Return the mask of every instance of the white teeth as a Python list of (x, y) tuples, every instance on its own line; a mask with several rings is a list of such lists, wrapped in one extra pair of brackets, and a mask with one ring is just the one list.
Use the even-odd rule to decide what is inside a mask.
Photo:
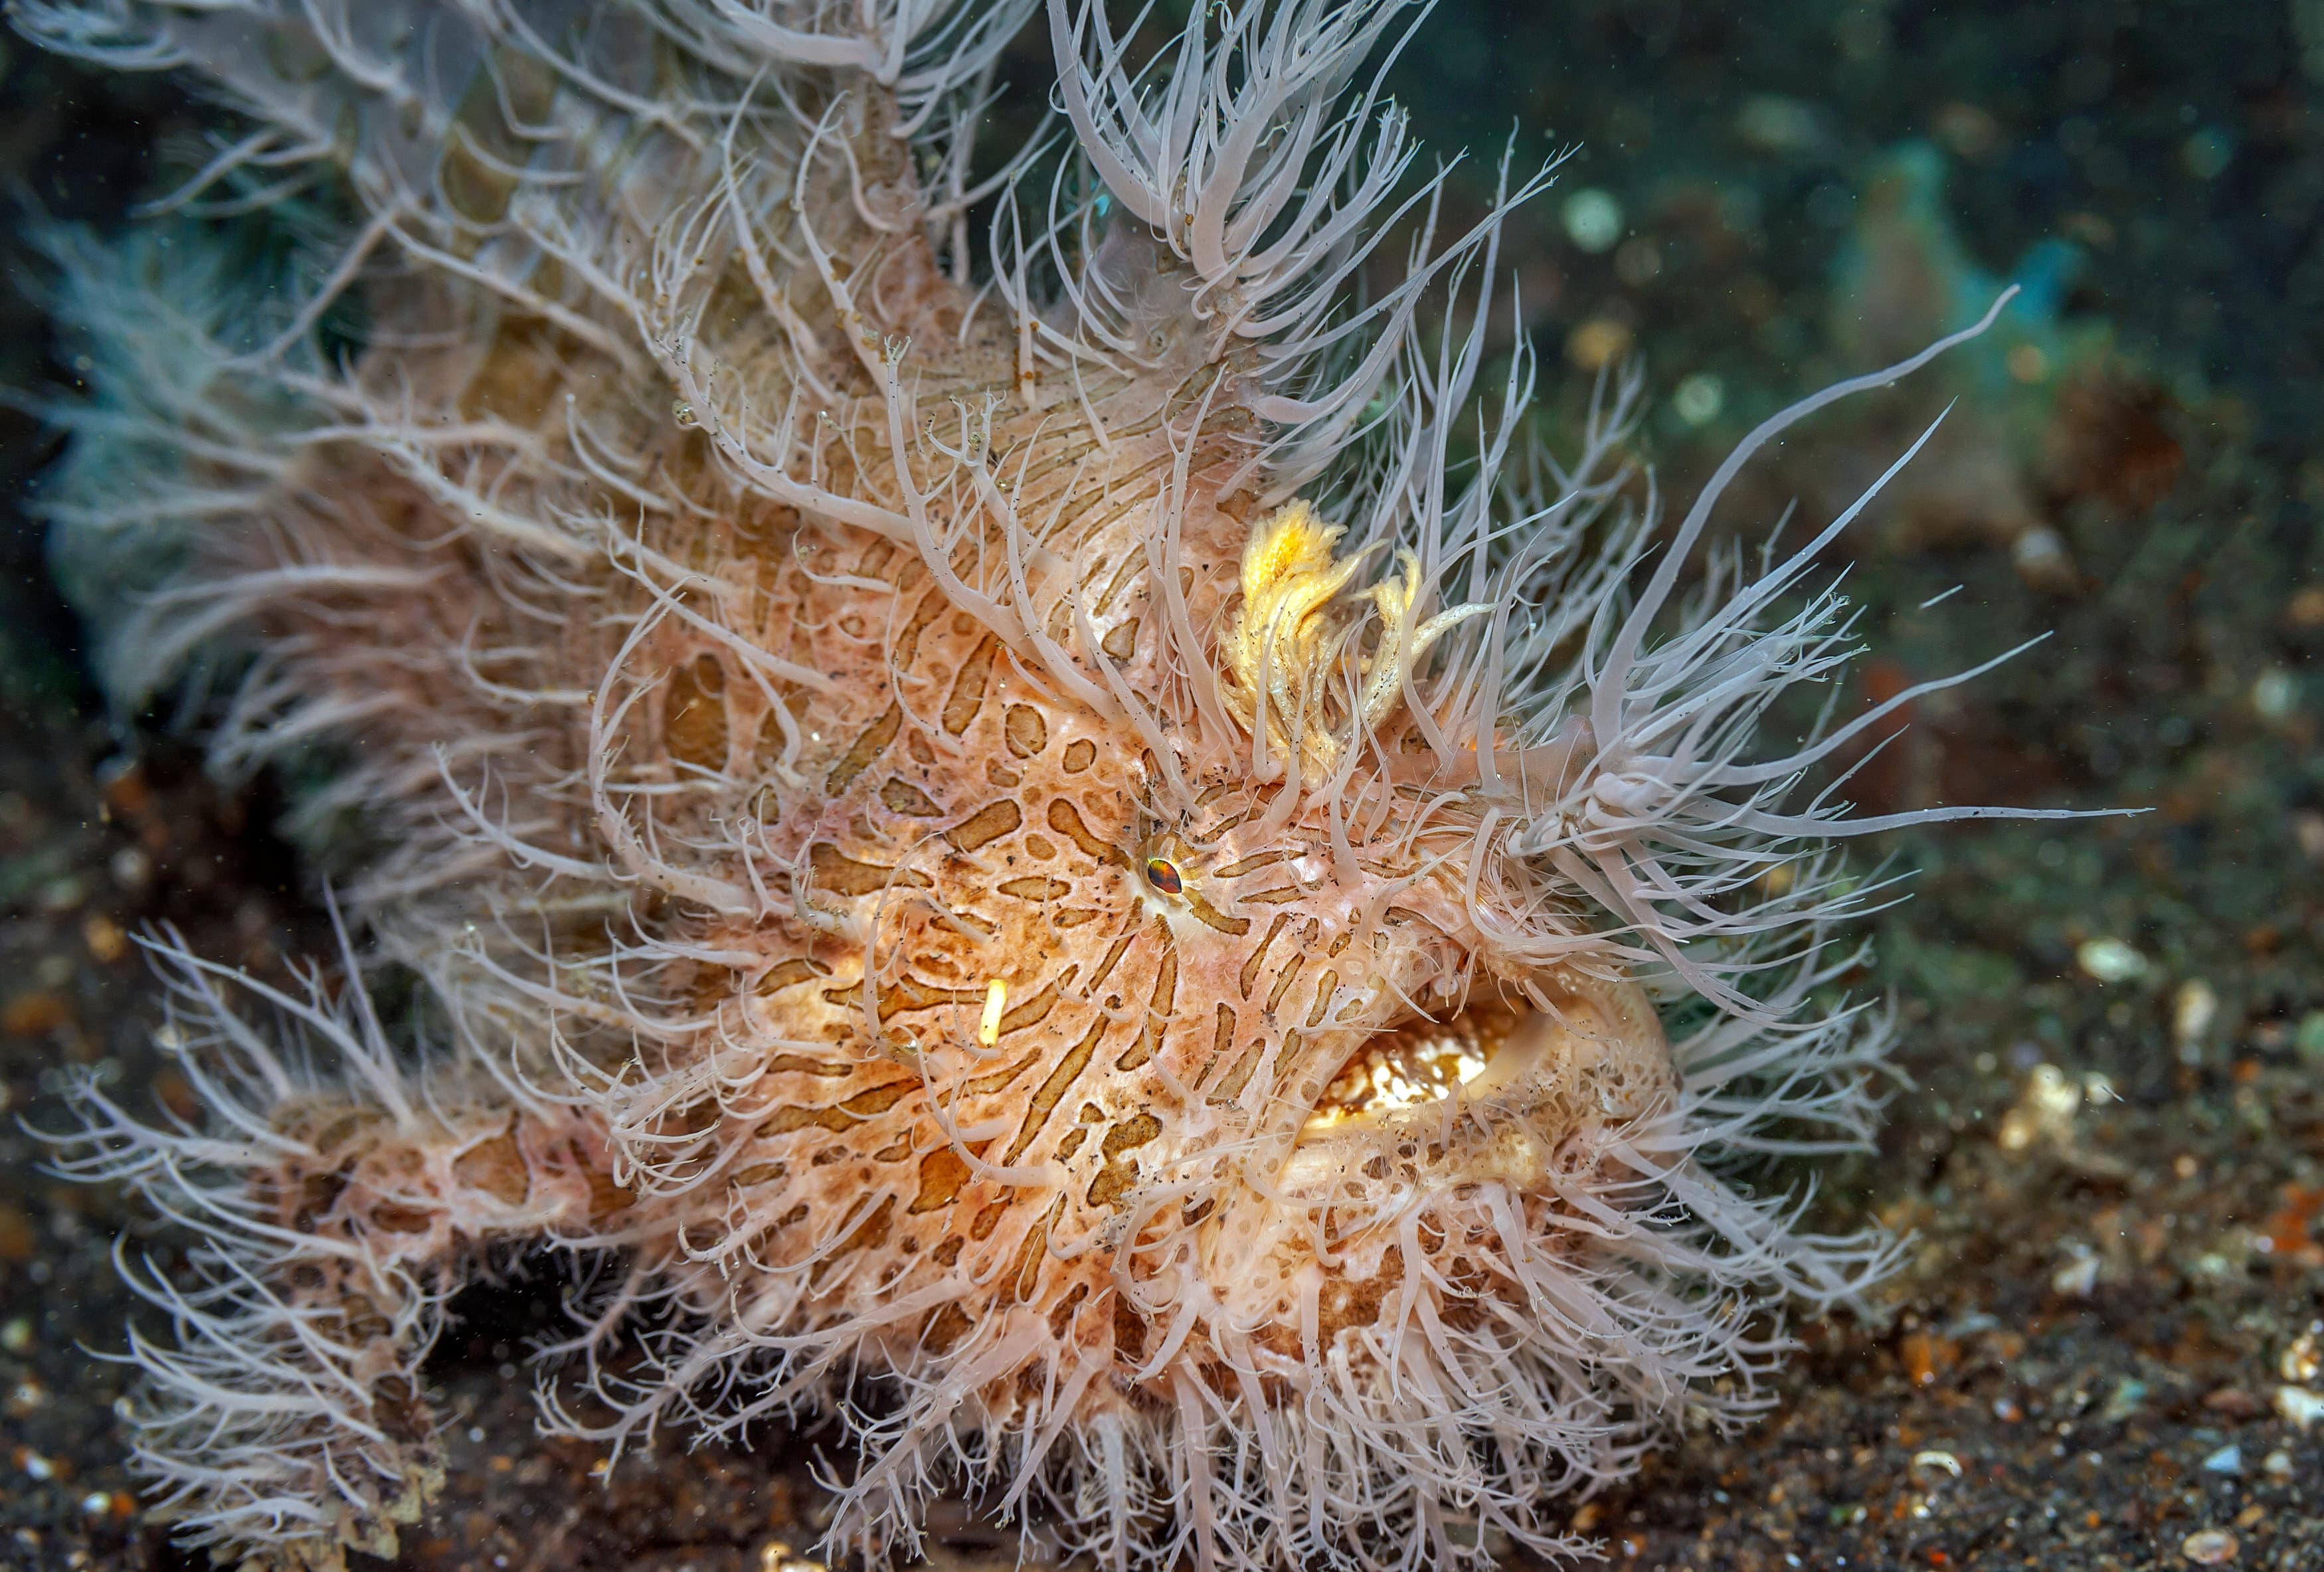
[(1305, 1126), (1303, 1134), (1319, 1134), (1358, 1122), (1369, 1122), (1441, 1100), (1485, 1073), (1517, 1024), (1508, 1012), (1496, 1008), (1473, 1008), (1442, 1025), (1428, 1023), (1375, 1035), (1340, 1069)]

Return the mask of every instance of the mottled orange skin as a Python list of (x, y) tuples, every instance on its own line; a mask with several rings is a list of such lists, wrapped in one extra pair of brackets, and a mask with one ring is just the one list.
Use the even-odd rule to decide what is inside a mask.
[[(737, 923), (651, 889), (631, 897), (623, 923), (722, 959), (669, 970), (659, 988), (682, 1044), (648, 1068), (682, 1084), (687, 1061), (740, 1055), (718, 1099), (678, 1097), (638, 1122), (650, 1141), (675, 1143), (683, 1189), (641, 1181), (600, 1115), (501, 1110), (491, 1092), (420, 1147), (392, 1132), (344, 1163), (335, 1224), (421, 1273), (480, 1244), (539, 1236), (606, 1238), (691, 1282), (696, 1310), (763, 1334), (862, 1322), (863, 1340), (897, 1368), (939, 1373), (968, 1337), (1001, 1355), (977, 1398), (998, 1420), (1017, 1411), (1021, 1375), (1055, 1367), (1059, 1345), (1111, 1358), (1111, 1378), (1079, 1389), (1083, 1415), (1166, 1390), (1172, 1372), (1150, 1364), (1193, 1274), (1259, 1347), (1297, 1345), (1302, 1292), (1317, 1299), (1323, 1331), (1370, 1319), (1403, 1269), (1391, 1235), (1341, 1231), (1321, 1288), (1307, 1225), (1244, 1181), (1288, 1175), (1312, 1195), (1509, 1179), (1531, 1188), (1552, 1163), (1599, 1161), (1586, 1139), (1561, 1155), (1558, 1132), (1651, 1119), (1675, 1085), (1658, 1025), (1641, 999), (1578, 976), (1498, 977), (1472, 925), (1458, 866), (1418, 870), (1392, 823), (1342, 880), (1320, 803), (1265, 825), (1277, 790), (1217, 764), (1190, 781), (1196, 807), (1176, 810), (1139, 735), (1054, 691), (890, 540), (750, 504), (735, 519), (647, 521), (644, 544), (715, 582), (760, 586), (733, 614), (756, 646), (827, 677), (823, 688), (760, 682), (722, 641), (665, 621), (622, 675), (643, 689), (608, 748), (635, 779), (708, 783), (654, 819), (665, 837), (747, 819), (764, 867), (799, 869), (789, 908)], [(1576, 1062), (1542, 1073), (1512, 1108), (1536, 1128), (1521, 1152), (1473, 1122), (1410, 1138), (1387, 1164), (1375, 1128), (1294, 1145), (1335, 1071), (1380, 1030), (1505, 997), (1523, 1011), (1521, 983), (1572, 1015), (1559, 1041)], [(1040, 388), (1002, 393), (993, 449), (1032, 432), (1026, 512), (1057, 505), (1084, 541), (1131, 541), (1166, 449), (1126, 422), (1097, 481), (1086, 435), (1044, 415)], [(1134, 693), (1158, 688), (1144, 565), (1118, 546), (1089, 569), (1091, 627)], [(1216, 623), (1239, 603), (1235, 571), (1256, 500), (1240, 492), (1189, 510), (1180, 584), (1196, 615)], [(492, 584), (463, 582), (459, 548), (417, 548), (447, 588), (422, 611), (447, 624), (503, 616)], [(545, 651), (545, 687), (598, 687), (606, 637), (576, 627), (567, 652)], [(506, 774), (588, 756), (591, 710), (567, 705), (567, 731), (495, 766)], [(537, 366), (484, 360), (462, 402), (505, 412)], [(932, 365), (921, 401), (992, 387), (973, 351)], [(339, 651), (351, 624), (401, 632), (416, 608), (401, 601), (331, 611)], [(586, 986), (565, 1028), (610, 1077), (632, 1048), (614, 1032), (591, 1051)], [(433, 747), (438, 710), (365, 738), (372, 752)], [(563, 814), (568, 841), (609, 856), (599, 823), (576, 801)], [(788, 774), (775, 769), (780, 700), (806, 739)], [(919, 326), (945, 325), (946, 285), (921, 275)], [(659, 438), (673, 473), (702, 472), (682, 428)], [(989, 984), (1007, 985), (994, 1041), (978, 1041)], [(366, 483), (366, 473), (317, 466), (314, 489)], [(444, 523), (414, 506), (404, 538), (440, 538)], [(334, 657), (331, 681), (358, 685), (374, 663)], [(1230, 419), (1211, 446), (1220, 473), (1240, 450)], [(586, 955), (606, 931), (570, 924), (563, 942)], [(1144, 871), (1158, 855), (1180, 875), (1171, 894)]]
[[(887, 103), (870, 93), (835, 103), (828, 123), (851, 152), (754, 211), (768, 253), (695, 258), (661, 233), (631, 323), (505, 310), (420, 274), (375, 291), (375, 347), (344, 390), (374, 425), (301, 443), (250, 519), (195, 538), (170, 613), (197, 623), (225, 603), (281, 694), (221, 750), (283, 755), (324, 736), (337, 772), (306, 834), (389, 963), (420, 973), (452, 1047), (400, 1108), (391, 1051), (340, 1035), (349, 1069), (262, 1109), (281, 1148), (235, 1168), (267, 1276), (239, 1324), (285, 1390), (309, 1379), (282, 1306), (331, 1328), (364, 1430), (332, 1415), (251, 1447), (337, 1515), (263, 1548), (281, 1565), (334, 1567), (343, 1544), (388, 1554), (436, 1478), (416, 1354), (445, 1296), (479, 1255), (544, 1245), (620, 1252), (635, 1300), (666, 1292), (692, 1343), (652, 1349), (613, 1436), (678, 1409), (713, 1425), (834, 1402), (859, 1377), (933, 1394), (867, 1468), (910, 1477), (858, 1518), (890, 1536), (946, 1478), (945, 1435), (1026, 1447), (1019, 1492), (1057, 1439), (1135, 1435), (1136, 1467), (1209, 1510), (1203, 1435), (1338, 1384), (1299, 1422), (1328, 1427), (1416, 1370), (1456, 1384), (1591, 1233), (1556, 1225), (1647, 1164), (1684, 1160), (1667, 1126), (1679, 1082), (1656, 1014), (1578, 913), (1491, 909), (1508, 805), (1437, 762), (1400, 698), (1360, 717), (1317, 699), (1298, 743), (1238, 672), (1245, 545), (1296, 493), (1269, 473), (1258, 349), (1216, 329), (1232, 302), (1134, 224), (1110, 227), (1085, 274), (1107, 281), (1130, 350), (1063, 375), (940, 265)], [(1353, 1438), (1356, 1475), (1425, 1454), (1474, 1495), (1469, 1458), (1548, 1411), (1575, 1433), (1522, 1444), (1612, 1471), (1638, 1423), (1616, 1416), (1557, 1328), (1504, 1430), (1480, 1441), (1435, 1409)], [(1527, 1044), (1461, 1096), (1391, 1115), (1310, 1125), (1337, 1073), (1386, 1033), (1441, 1021)], [(197, 1376), (159, 1471), (206, 1503), (210, 1389)], [(1385, 561), (1326, 606), (1355, 678), (1386, 646), (1361, 596)], [(1312, 765), (1359, 742), (1416, 767), (1286, 786), (1286, 747)], [(1517, 961), (1480, 915), (1582, 953), (1576, 967)], [(1459, 1351), (1425, 1346), (1420, 1323), (1477, 1331)], [(619, 1335), (619, 1294), (590, 1342)]]

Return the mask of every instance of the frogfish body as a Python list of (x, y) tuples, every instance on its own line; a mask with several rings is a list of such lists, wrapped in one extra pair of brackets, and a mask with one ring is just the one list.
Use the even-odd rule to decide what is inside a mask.
[[(710, 1435), (823, 1412), (853, 1433), (833, 1548), (907, 1554), (935, 1494), (963, 1490), (1055, 1546), (1124, 1567), (1452, 1566), (1509, 1543), (1566, 1550), (1551, 1499), (1620, 1475), (1683, 1411), (1739, 1419), (1783, 1347), (1783, 1305), (1846, 1298), (1886, 1263), (1881, 1237), (1804, 1233), (1789, 1201), (1744, 1190), (1737, 1164), (1861, 1138), (1880, 1021), (1835, 993), (1831, 932), (1865, 896), (1819, 849), (1886, 824), (1794, 787), (1894, 704), (1836, 731), (1764, 745), (1761, 716), (1791, 686), (1830, 681), (1850, 651), (1844, 603), (1800, 584), (1831, 531), (1756, 568), (1718, 554), (1686, 597), (1677, 578), (1734, 467), (1836, 388), (1755, 432), (1659, 547), (1618, 461), (1637, 386), (1609, 382), (1577, 452), (1552, 458), (1526, 419), (1532, 360), (1491, 348), (1500, 221), (1538, 179), (1456, 234), (1374, 75), (1418, 12), (1400, 0), (1206, 5), (1143, 64), (1084, 0), (27, 0), (12, 14), (39, 41), (123, 66), (196, 72), (235, 116), (168, 217), (110, 247), (55, 232), (64, 300), (97, 369), (48, 493), (60, 570), (96, 621), (121, 702), (179, 689), (226, 772), (277, 763), (300, 784), (292, 824), (347, 923), (337, 970), (286, 992), (156, 939), (198, 1122), (153, 1122), (90, 1082), (67, 1166), (130, 1184), (194, 1231), (186, 1271), (129, 1267), (171, 1335), (134, 1335), (142, 1467), (189, 1540), (262, 1566), (325, 1567), (392, 1549), (439, 1481), (421, 1362), (466, 1277), (523, 1251), (592, 1264), (579, 1322), (540, 1359), (548, 1425), (616, 1442), (672, 1421)], [(986, 177), (970, 145), (1004, 46), (1044, 26), (1058, 66), (1056, 131)]]

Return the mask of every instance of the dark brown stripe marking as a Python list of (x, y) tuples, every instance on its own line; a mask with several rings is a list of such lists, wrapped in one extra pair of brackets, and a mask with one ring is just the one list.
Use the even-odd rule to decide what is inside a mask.
[(790, 958), (779, 962), (761, 974), (753, 986), (753, 991), (758, 997), (764, 997), (782, 989), (829, 974), (830, 967), (806, 958)]
[(1012, 799), (1001, 799), (986, 805), (966, 819), (945, 832), (945, 838), (963, 852), (972, 851), (1017, 830), (1022, 823), (1020, 809)]
[(1337, 985), (1336, 970), (1327, 969), (1318, 979), (1314, 1003), (1305, 1024), (1310, 1029), (1320, 1025), (1323, 1019)]
[(821, 1264), (815, 1285), (817, 1291), (826, 1287), (842, 1273), (840, 1263), (855, 1252), (875, 1249), (885, 1242), (890, 1230), (895, 1197), (890, 1194), (882, 1197), (877, 1206), (853, 1228), (844, 1241)]
[(899, 671), (908, 669), (917, 657), (917, 648), (922, 633), (946, 602), (941, 589), (932, 589), (917, 606), (911, 619), (899, 633), (893, 651), (894, 668)]
[(900, 778), (892, 777), (882, 786), (880, 795), (881, 802), (891, 811), (902, 815), (919, 817), (940, 817), (945, 811), (918, 787)]
[(1041, 876), (1015, 878), (1004, 881), (996, 887), (999, 892), (1015, 898), (1043, 903), (1060, 898), (1071, 893), (1073, 887), (1069, 881)]
[(998, 645), (998, 639), (988, 633), (973, 649), (963, 664), (942, 713), (941, 722), (945, 731), (955, 737), (964, 734), (982, 706)]
[(1149, 1112), (1144, 1112), (1109, 1129), (1100, 1147), (1107, 1164), (1092, 1181), (1086, 1197), (1093, 1205), (1109, 1205), (1134, 1187), (1140, 1174), (1136, 1162), (1122, 1155), (1154, 1140), (1161, 1132), (1160, 1121)]
[(917, 871), (860, 861), (846, 856), (832, 842), (817, 842), (810, 847), (809, 859), (816, 887), (840, 896), (857, 896), (879, 893), (892, 887), (928, 887), (932, 880)]
[(892, 704), (853, 741), (826, 777), (826, 794), (834, 796), (844, 791), (895, 739), (900, 728), (902, 717), (900, 707)]
[(1259, 944), (1247, 959), (1240, 970), (1239, 980), (1241, 997), (1248, 1000), (1250, 997), (1258, 976), (1263, 966), (1269, 949), (1276, 939), (1292, 919), (1292, 914), (1278, 913)]
[(1019, 758), (1035, 757), (1046, 748), (1048, 738), (1047, 723), (1039, 711), (1031, 705), (1011, 704), (1006, 708), (1004, 719), (1004, 738), (1010, 751)]
[(511, 1208), (521, 1204), (529, 1191), (529, 1173), (520, 1144), (512, 1132), (504, 1132), (465, 1150), (453, 1162), (453, 1176), (463, 1187), (488, 1194)]
[[(951, 988), (930, 986), (906, 976), (878, 983), (879, 1016), (882, 1021), (893, 1016), (926, 1010), (945, 1005), (982, 1004), (986, 993), (981, 988)], [(865, 984), (859, 982), (847, 988), (825, 989), (825, 1001), (860, 1010), (865, 997)]]
[(1084, 990), (1084, 998), (1094, 997), (1096, 991), (1103, 983), (1138, 935), (1134, 930), (1117, 938), (1102, 960)]
[(893, 1108), (907, 1093), (922, 1085), (917, 1076), (873, 1087), (835, 1104), (818, 1108), (785, 1107), (779, 1108), (753, 1132), (759, 1138), (785, 1134), (810, 1127), (818, 1127), (836, 1133), (844, 1131)]
[(1284, 997), (1304, 967), (1306, 958), (1304, 953), (1295, 952), (1282, 968), (1268, 997), (1265, 1008), (1271, 1015), (1276, 1011)]
[(669, 684), (664, 699), (664, 744), (672, 759), (703, 769), (723, 769), (727, 762), (729, 743), (729, 718), (724, 694), (726, 673), (715, 656), (705, 652), (678, 669)]
[(1205, 1062), (1203, 1072), (1205, 1076), (1219, 1062), (1231, 1044), (1237, 1025), (1236, 1012), (1228, 1004), (1222, 1002), (1216, 1006), (1213, 1045), (1209, 1057)]
[(968, 1164), (948, 1145), (927, 1154), (920, 1162), (918, 1194), (907, 1209), (908, 1215), (917, 1216), (939, 1208), (951, 1206), (972, 1175)]
[(987, 1075), (965, 1082), (963, 1090), (967, 1096), (986, 1096), (1004, 1089), (1040, 1060), (1041, 1051), (1037, 1049), (1013, 1064)]
[(1047, 822), (1051, 828), (1066, 836), (1085, 854), (1101, 863), (1126, 867), (1129, 861), (1120, 849), (1091, 830), (1074, 804), (1065, 797), (1052, 799), (1047, 811)]
[(1085, 1282), (1076, 1282), (1049, 1314), (1047, 1320), (1053, 1339), (1063, 1341), (1066, 1337), (1078, 1307), (1088, 1296), (1089, 1285)]
[(1066, 966), (1060, 974), (1038, 991), (1005, 1012), (998, 1024), (998, 1036), (1005, 1036), (1038, 1024), (1051, 1013), (1058, 1001), (1060, 990), (1070, 985), (1079, 970), (1078, 964)]
[(1266, 1042), (1262, 1038), (1254, 1040), (1206, 1099), (1213, 1104), (1231, 1103), (1239, 1096), (1255, 1071), (1263, 1055)]
[(1028, 1233), (1018, 1255), (1015, 1283), (1016, 1298), (1021, 1302), (1031, 1299), (1038, 1284), (1047, 1237), (1056, 1220), (1062, 1213), (1067, 1197), (1060, 1193), (1042, 1219)]
[(1152, 1060), (1160, 1050), (1174, 1007), (1179, 961), (1166, 924), (1157, 922), (1163, 950), (1144, 1023), (1135, 1045), (1116, 1062), (1116, 1070), (1134, 1070)]
[(1096, 1018), (1082, 1039), (1070, 1049), (1034, 1094), (1020, 1130), (1001, 1161), (1003, 1166), (1013, 1164), (1032, 1143), (1072, 1084), (1089, 1064), (1096, 1046), (1110, 1024), (1102, 1016)]
[(767, 1073), (800, 1073), (825, 1079), (843, 1078), (851, 1074), (857, 1066), (852, 1063), (823, 1061), (793, 1054), (779, 1054), (768, 1061), (764, 1068)]
[[(973, 1328), (974, 1323), (956, 1301), (945, 1305), (930, 1315), (920, 1343), (927, 1352), (940, 1356), (949, 1353)], [(948, 1267), (957, 1257), (962, 1241), (955, 1237), (945, 1241), (934, 1258)]]
[(1160, 1120), (1149, 1112), (1142, 1112), (1130, 1119), (1117, 1125), (1109, 1130), (1102, 1144), (1102, 1154), (1109, 1160), (1149, 1143), (1159, 1135), (1161, 1129)]
[(1250, 932), (1250, 920), (1239, 915), (1228, 916), (1220, 913), (1207, 902), (1198, 891), (1188, 889), (1183, 896), (1192, 914), (1207, 926), (1228, 935), (1239, 937)]

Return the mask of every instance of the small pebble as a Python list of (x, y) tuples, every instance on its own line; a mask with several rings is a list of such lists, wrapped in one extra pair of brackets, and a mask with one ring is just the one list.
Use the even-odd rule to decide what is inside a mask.
[(2205, 1566), (2222, 1565), (2236, 1559), (2239, 1547), (2236, 1536), (2227, 1531), (2213, 1529), (2190, 1533), (2182, 1542), (2181, 1552), (2190, 1562)]
[(1688, 425), (1700, 427), (1718, 417), (1724, 406), (1724, 387), (1721, 378), (1708, 372), (1698, 372), (1688, 377), (1679, 384), (1673, 397), (1673, 409)]
[(51, 989), (37, 989), (14, 996), (0, 1007), (0, 1033), (17, 1037), (31, 1037), (42, 1035), (62, 1025), (70, 1016), (63, 999)]
[(150, 858), (142, 850), (134, 847), (124, 847), (114, 853), (107, 864), (108, 872), (116, 885), (130, 892), (141, 891), (152, 877), (152, 867)]
[(2147, 1390), (2144, 1383), (2126, 1375), (2118, 1379), (2099, 1416), (2101, 1422), (2118, 1422), (2138, 1412)]
[(2309, 1430), (2319, 1418), (2324, 1418), (2324, 1396), (2301, 1386), (2286, 1384), (2277, 1387), (2274, 1404), (2277, 1413), (2302, 1431)]
[(2293, 1462), (2288, 1450), (2279, 1448), (2270, 1451), (2262, 1462), (2262, 1471), (2272, 1477), (2280, 1478), (2289, 1477), (2293, 1471)]
[(2005, 1113), (1995, 1137), (2005, 1151), (2021, 1152), (2042, 1141), (2072, 1145), (2075, 1117), (2084, 1099), (2083, 1087), (2054, 1065), (2044, 1062), (2033, 1065), (2016, 1102)]
[(2037, 526), (2020, 532), (2012, 545), (2009, 557), (2020, 578), (2032, 587), (2063, 592), (2075, 587), (2077, 574), (2061, 536), (2046, 526)]
[(0, 1348), (11, 1354), (23, 1354), (31, 1347), (32, 1340), (32, 1328), (29, 1318), (21, 1315), (12, 1318), (0, 1327)]
[(2144, 974), (2148, 963), (2141, 953), (2123, 940), (2099, 936), (2083, 942), (2076, 951), (2077, 964), (2087, 975), (2102, 983), (2115, 983), (2131, 980)]
[(2065, 1298), (2088, 1298), (2096, 1287), (2100, 1263), (2095, 1254), (2083, 1254), (2053, 1272), (2050, 1282), (2053, 1292)]
[(2181, 1047), (2200, 1043), (2218, 1019), (2220, 1005), (2217, 991), (2204, 979), (2195, 979), (2182, 983), (2174, 995), (2172, 1013), (2172, 1031), (2174, 1039)]
[(1611, 317), (1600, 317), (1583, 322), (1569, 335), (1564, 347), (1568, 360), (1579, 370), (1592, 372), (1628, 354), (1636, 336), (1627, 325)]
[(1615, 197), (1601, 188), (1585, 188), (1569, 196), (1561, 211), (1563, 225), (1570, 240), (1582, 251), (1594, 254), (1609, 250), (1623, 234), (1623, 212)]
[(2228, 1386), (2213, 1391), (2201, 1401), (2204, 1409), (2240, 1421), (2259, 1417), (2265, 1410), (2265, 1404), (2258, 1398), (2239, 1387)]
[(2264, 720), (2280, 722), (2291, 715), (2297, 707), (2300, 694), (2297, 678), (2289, 671), (2282, 668), (2269, 668), (2255, 681), (2252, 690), (2253, 706)]
[(91, 915), (84, 920), (82, 930), (84, 942), (92, 958), (102, 964), (111, 964), (120, 960), (128, 952), (129, 942), (126, 934), (118, 924), (104, 915)]
[(2286, 1347), (2279, 1359), (2279, 1373), (2284, 1383), (2304, 1384), (2313, 1381), (2324, 1371), (2324, 1349), (2319, 1349), (2318, 1331), (2312, 1328)]
[(2204, 1458), (2202, 1466), (2207, 1472), (2228, 1475), (2239, 1475), (2242, 1471), (2242, 1457), (2239, 1445), (2231, 1443), (2218, 1449)]
[(788, 1544), (779, 1540), (770, 1540), (761, 1548), (759, 1558), (760, 1572), (825, 1572), (824, 1565), (798, 1554)]

